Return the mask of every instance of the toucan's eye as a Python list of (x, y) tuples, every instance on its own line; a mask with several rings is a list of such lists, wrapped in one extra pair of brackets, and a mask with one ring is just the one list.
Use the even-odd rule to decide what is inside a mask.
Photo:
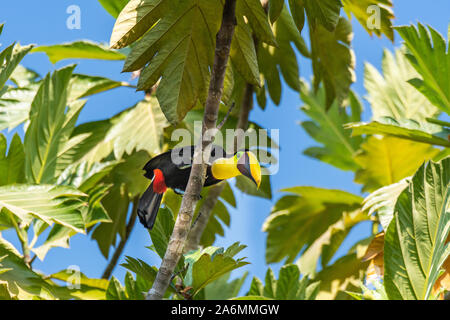
[(237, 153), (236, 156), (237, 159), (241, 159), (239, 158), (243, 155), (243, 151), (242, 153), (241, 151)]

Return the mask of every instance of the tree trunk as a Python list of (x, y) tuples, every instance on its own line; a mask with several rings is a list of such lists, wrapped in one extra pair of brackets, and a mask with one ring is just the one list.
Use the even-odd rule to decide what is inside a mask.
[(216, 128), (219, 107), (223, 89), (223, 85), (230, 49), (232, 39), (236, 22), (235, 13), (236, 0), (226, 0), (223, 11), (223, 17), (221, 26), (216, 38), (216, 45), (214, 61), (212, 69), (210, 82), (203, 120), (202, 137), (201, 141), (196, 145), (192, 167), (187, 187), (181, 205), (170, 241), (164, 257), (152, 287), (147, 295), (147, 299), (152, 300), (158, 300), (162, 299), (170, 283), (173, 272), (183, 252), (184, 247), (190, 228), (193, 214), (195, 206), (199, 198), (205, 176), (206, 167), (203, 160), (203, 150), (211, 143), (211, 139), (206, 136), (207, 131)]

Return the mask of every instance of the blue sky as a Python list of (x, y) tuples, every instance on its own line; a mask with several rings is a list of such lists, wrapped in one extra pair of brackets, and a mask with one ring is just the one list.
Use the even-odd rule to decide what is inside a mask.
[[(225, 237), (219, 239), (216, 245), (227, 246), (237, 241), (249, 246), (242, 253), (252, 263), (241, 270), (248, 270), (253, 275), (263, 278), (267, 267), (265, 263), (265, 235), (260, 229), (272, 206), (282, 194), (278, 190), (288, 187), (300, 185), (309, 185), (326, 188), (341, 189), (360, 195), (360, 186), (353, 182), (353, 173), (340, 171), (331, 166), (303, 156), (302, 151), (314, 143), (297, 123), (307, 119), (299, 109), (302, 103), (298, 95), (284, 84), (281, 103), (278, 107), (269, 103), (264, 112), (257, 107), (251, 113), (251, 120), (269, 129), (280, 129), (280, 171), (271, 178), (274, 198), (270, 201), (252, 197), (236, 192), (238, 209), (232, 211), (231, 227), (226, 230)], [(0, 22), (6, 22), (0, 41), (4, 46), (14, 41), (25, 44), (49, 45), (83, 39), (88, 39), (100, 42), (108, 42), (115, 20), (94, 0), (23, 1), (17, 0), (4, 2), (0, 14)], [(95, 243), (84, 236), (72, 237), (70, 250), (60, 248), (52, 249), (44, 262), (36, 261), (33, 267), (46, 273), (57, 272), (71, 265), (78, 265), (85, 274), (91, 277), (100, 277), (107, 263)], [(393, 24), (401, 25), (419, 22), (430, 25), (446, 37), (449, 20), (450, 0), (436, 0), (424, 2), (423, 0), (393, 0), (396, 18)], [(368, 62), (380, 69), (383, 48), (393, 49), (402, 43), (397, 35), (394, 45), (385, 38), (370, 37), (357, 21), (353, 18), (354, 34), (353, 46), (357, 61), (356, 69), (357, 81), (352, 88), (363, 98), (365, 94), (363, 79), (364, 63)], [(115, 80), (130, 81), (130, 74), (120, 74), (123, 62), (80, 60), (68, 60), (52, 65), (43, 53), (35, 53), (25, 57), (23, 64), (43, 75), (69, 63), (77, 63), (76, 72), (108, 77)], [(79, 118), (79, 123), (107, 118), (134, 104), (144, 96), (129, 88), (121, 88), (110, 92), (91, 97)], [(159, 259), (145, 247), (150, 244), (148, 233), (141, 225), (137, 224), (125, 249), (125, 255), (140, 258), (152, 265), (159, 265)], [(66, 28), (67, 8), (74, 4), (81, 8), (81, 30), (70, 30)], [(358, 239), (369, 234), (370, 224), (363, 224), (351, 232), (339, 254), (343, 253)], [(308, 60), (300, 59), (301, 76), (307, 79), (311, 78), (311, 70)], [(125, 273), (123, 268), (119, 266), (114, 273), (122, 282)], [(366, 101), (364, 118), (368, 119), (370, 115)], [(4, 234), (10, 240), (17, 244), (11, 232)], [(276, 271), (280, 264), (272, 266)], [(2, 132), (11, 138), (11, 133)]]

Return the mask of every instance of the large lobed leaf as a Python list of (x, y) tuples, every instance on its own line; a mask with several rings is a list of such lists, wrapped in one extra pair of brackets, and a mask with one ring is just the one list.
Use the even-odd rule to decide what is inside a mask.
[(352, 136), (357, 136), (365, 134), (376, 134), (396, 137), (408, 140), (446, 147), (450, 147), (450, 142), (448, 138), (450, 130), (437, 125), (426, 122), (418, 122), (414, 120), (406, 120), (398, 121), (394, 119), (385, 117), (379, 120), (368, 123), (363, 122), (353, 123), (348, 123), (343, 126), (347, 129), (352, 129)]
[(231, 271), (246, 265), (245, 258), (241, 258), (235, 259), (234, 256), (245, 248), (246, 246), (235, 243), (225, 250), (224, 248), (210, 247), (193, 251), (185, 255), (185, 261), (189, 265), (184, 282), (185, 286), (192, 287), (192, 296), (194, 296), (207, 285), (223, 276)]
[(99, 0), (100, 3), (108, 13), (109, 13), (115, 18), (117, 18), (120, 12), (122, 11), (125, 6), (129, 1), (130, 0)]
[(269, 267), (267, 271), (264, 284), (256, 277), (253, 278), (249, 291), (246, 297), (241, 298), (252, 297), (257, 300), (271, 299), (282, 300), (314, 300), (318, 293), (319, 282), (313, 282), (306, 276), (301, 277), (300, 271), (297, 265), (288, 264), (281, 267), (278, 278), (277, 280)]
[(52, 64), (65, 59), (88, 59), (111, 60), (124, 60), (126, 56), (118, 51), (110, 49), (103, 45), (89, 41), (84, 40), (82, 41), (77, 41), (69, 43), (35, 47), (32, 52), (45, 52)]
[[(10, 130), (29, 120), (29, 116), (31, 104), (42, 82), (39, 75), (33, 71), (25, 68), (19, 65), (11, 76), (11, 79), (18, 87), (9, 87), (0, 98), (0, 131), (7, 128)], [(73, 74), (70, 83), (70, 92), (68, 98), (68, 103), (72, 101), (119, 87), (131, 87), (130, 83), (112, 80), (107, 78), (82, 74)]]
[(421, 75), (422, 79), (415, 78), (408, 81), (421, 92), (437, 107), (448, 114), (450, 114), (450, 79), (447, 77), (450, 72), (450, 52), (448, 49), (448, 45), (442, 35), (438, 33), (435, 29), (428, 27), (428, 31), (423, 25), (419, 23), (417, 28), (414, 26), (406, 26), (396, 27), (397, 31), (403, 39), (408, 50), (407, 57), (417, 72)]
[(307, 274), (313, 276), (316, 274), (319, 260), (323, 269), (327, 266), (338, 250), (343, 242), (354, 227), (361, 222), (369, 219), (369, 217), (359, 209), (352, 212), (344, 212), (341, 218), (335, 223), (329, 226), (327, 230), (315, 240), (313, 244), (308, 247), (301, 255), (297, 262), (303, 274)]
[(72, 229), (74, 231), (84, 233), (85, 226), (82, 215), (82, 210), (88, 205), (85, 201), (86, 195), (73, 188), (61, 186), (45, 185), (10, 185), (0, 187), (0, 209), (2, 209), (2, 215), (8, 211), (17, 216), (27, 226), (34, 217), (38, 218), (49, 224), (56, 223)]
[[(116, 47), (122, 47), (130, 43), (129, 34), (142, 34), (149, 30), (133, 47), (125, 62), (124, 71), (135, 71), (143, 68), (139, 79), (138, 88), (142, 90), (150, 89), (161, 78), (158, 88), (157, 96), (166, 117), (171, 123), (177, 123), (182, 120), (188, 111), (194, 107), (199, 100), (204, 104), (209, 78), (209, 69), (212, 65), (215, 45), (215, 36), (220, 26), (222, 5), (220, 1), (198, 0), (183, 1), (174, 6), (168, 6), (168, 0), (156, 0), (152, 1), (130, 1), (119, 16), (113, 31), (111, 43)], [(130, 24), (130, 20), (135, 21), (137, 14), (141, 20), (136, 24)], [(161, 10), (163, 5), (165, 9), (163, 15)], [(123, 40), (118, 44), (115, 39)]]
[(281, 86), (280, 72), (288, 86), (297, 91), (300, 91), (299, 68), (296, 53), (292, 47), (292, 43), (300, 53), (305, 56), (309, 56), (309, 51), (299, 31), (296, 29), (294, 21), (285, 7), (281, 12), (277, 20), (272, 27), (278, 46), (273, 47), (263, 43), (258, 43), (257, 51), (259, 70), (260, 68), (261, 78), (265, 83), (263, 87), (258, 92), (258, 102), (263, 109), (265, 106), (265, 95), (267, 90), (272, 101), (277, 105), (280, 103), (282, 87)]
[(377, 136), (370, 136), (362, 146), (362, 151), (354, 158), (361, 168), (355, 174), (355, 182), (363, 184), (362, 190), (371, 192), (384, 186), (390, 185), (399, 181), (404, 178), (412, 175), (420, 166), (423, 162), (432, 158), (440, 151), (430, 145), (388, 136), (381, 137)]
[(421, 166), (414, 175), (406, 190), (401, 193), (395, 205), (394, 217), (387, 230), (385, 237), (384, 259), (385, 271), (384, 283), (389, 299), (429, 299), (434, 285), (440, 274), (440, 269), (450, 252), (450, 244), (446, 243), (450, 228), (449, 194), (450, 172), (450, 158), (446, 158), (439, 163), (429, 162)]
[(371, 106), (372, 114), (372, 120), (379, 121), (385, 117), (389, 117), (398, 121), (409, 119), (422, 122), (428, 117), (435, 117), (440, 113), (439, 109), (432, 104), (427, 98), (407, 82), (411, 79), (420, 77), (416, 71), (405, 56), (405, 48), (395, 50), (395, 53), (385, 50), (383, 54), (382, 65), (382, 75), (373, 65), (366, 63), (365, 68), (364, 84), (368, 94), (367, 99)]
[(295, 187), (282, 190), (291, 194), (283, 197), (276, 203), (270, 215), (266, 220), (263, 226), (263, 230), (268, 233), (266, 253), (266, 261), (270, 263), (280, 261), (285, 258), (288, 263), (293, 261), (304, 247), (308, 248), (322, 235), (326, 232), (328, 228), (342, 218), (345, 212), (349, 212), (356, 209), (360, 206), (363, 199), (361, 197), (339, 190), (333, 190), (311, 187)]
[(10, 143), (8, 154), (6, 154), (7, 146), (8, 148), (6, 137), (2, 134), (0, 134), (0, 186), (26, 182), (25, 181), (24, 170), (25, 156), (23, 146), (20, 138), (18, 134), (16, 133)]
[(58, 174), (62, 171), (64, 163), (60, 162), (60, 157), (78, 143), (79, 139), (70, 139), (70, 137), (79, 113), (85, 102), (76, 101), (68, 106), (69, 83), (74, 66), (69, 66), (54, 72), (53, 76), (47, 75), (40, 87), (32, 103), (30, 113), (30, 123), (26, 131), (24, 143), (26, 159), (25, 166), (25, 172), (27, 180), (36, 183), (50, 183), (54, 181)]
[(356, 81), (355, 68), (355, 57), (350, 45), (353, 37), (353, 33), (351, 23), (341, 16), (336, 27), (333, 31), (326, 30), (322, 25), (318, 25), (310, 29), (311, 49), (312, 67), (313, 65), (315, 87), (317, 88), (321, 80), (326, 90), (326, 104), (329, 108), (336, 98), (339, 105), (343, 103), (350, 90), (350, 85)]
[(5, 84), (12, 74), (15, 69), (26, 54), (32, 49), (33, 45), (25, 46), (21, 46), (17, 44), (13, 44), (4, 49), (0, 54), (0, 93), (3, 88)]
[(12, 244), (0, 236), (0, 299), (8, 298), (9, 299), (15, 298), (20, 300), (37, 298), (44, 299), (54, 299), (56, 286), (46, 280), (39, 274), (30, 269), (25, 263), (19, 252), (14, 248)]
[(392, 19), (394, 19), (393, 4), (391, 0), (342, 0), (345, 12), (349, 15), (352, 13), (369, 34), (375, 34), (378, 36), (385, 34), (387, 38), (393, 41), (394, 39), (394, 31), (392, 25)]
[(349, 122), (358, 121), (361, 119), (362, 106), (357, 96), (351, 91), (349, 102), (351, 113), (344, 110), (335, 102), (328, 111), (326, 110), (325, 95), (325, 90), (321, 87), (317, 93), (312, 92), (302, 81), (301, 88), (301, 98), (304, 104), (301, 109), (312, 119), (301, 123), (301, 125), (312, 138), (322, 145), (308, 148), (303, 152), (308, 156), (315, 158), (344, 170), (356, 170), (360, 166), (355, 162), (354, 158), (362, 142), (362, 138), (358, 137), (351, 137), (349, 132), (343, 129), (343, 125)]

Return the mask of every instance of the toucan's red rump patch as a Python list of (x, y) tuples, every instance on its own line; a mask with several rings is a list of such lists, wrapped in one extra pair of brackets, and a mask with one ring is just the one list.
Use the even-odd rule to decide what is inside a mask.
[(165, 183), (165, 179), (163, 174), (161, 170), (159, 169), (154, 169), (153, 171), (154, 175), (153, 184), (153, 190), (154, 192), (159, 194), (164, 193), (167, 189), (167, 187)]

